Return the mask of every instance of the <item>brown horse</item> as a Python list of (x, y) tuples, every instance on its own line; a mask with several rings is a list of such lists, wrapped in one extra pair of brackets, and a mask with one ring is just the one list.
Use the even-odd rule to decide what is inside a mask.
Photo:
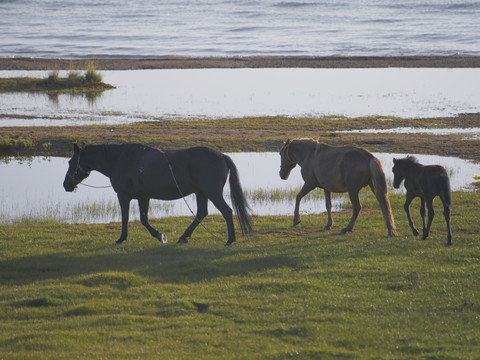
[[(421, 205), (420, 212), (423, 224), (423, 234), (422, 239), (424, 240), (428, 237), (434, 215), (433, 201), (436, 196), (440, 196), (444, 209), (444, 215), (447, 225), (447, 245), (451, 245), (452, 237), (450, 225), (450, 209), (452, 201), (449, 177), (444, 167), (437, 165), (431, 165), (425, 166), (420, 164), (415, 157), (409, 156), (402, 159), (394, 159), (394, 165), (392, 169), (394, 176), (394, 187), (398, 188), (404, 179), (404, 185), (407, 191), (404, 207), (411, 229), (416, 237), (419, 233), (415, 227), (410, 214), (410, 205), (413, 199), (417, 196), (421, 198)], [(425, 217), (425, 204), (427, 205), (428, 211), (428, 223), (426, 226)]]
[(280, 177), (286, 181), (291, 170), (299, 163), (302, 176), (305, 183), (296, 197), (293, 225), (300, 223), (299, 208), (301, 199), (315, 188), (323, 188), (325, 193), (326, 207), (328, 215), (328, 223), (322, 230), (330, 230), (333, 224), (331, 212), (331, 192), (339, 193), (348, 192), (353, 208), (353, 214), (349, 224), (340, 233), (344, 234), (352, 231), (361, 207), (358, 193), (364, 187), (369, 185), (376, 197), (381, 207), (388, 231), (389, 236), (396, 236), (396, 229), (387, 191), (385, 176), (381, 162), (365, 149), (351, 146), (337, 147), (327, 145), (312, 139), (295, 139), (286, 141), (280, 152), (281, 160)]

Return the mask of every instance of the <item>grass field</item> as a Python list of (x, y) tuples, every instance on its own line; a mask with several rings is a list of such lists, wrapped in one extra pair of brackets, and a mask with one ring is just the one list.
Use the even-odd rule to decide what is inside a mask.
[[(153, 239), (139, 223), (131, 223), (129, 239), (123, 246), (112, 246), (120, 231), (120, 224), (70, 225), (52, 222), (0, 226), (0, 359), (138, 359), (327, 359), (331, 358), (420, 359), (478, 359), (480, 352), (480, 246), (479, 238), (480, 192), (455, 192), (453, 196), (452, 222), (453, 247), (445, 247), (446, 234), (440, 201), (435, 202), (437, 212), (429, 239), (423, 241), (412, 236), (403, 209), (403, 196), (391, 197), (399, 235), (396, 239), (387, 237), (380, 210), (373, 204), (367, 204), (361, 212), (354, 232), (345, 236), (338, 235), (338, 231), (348, 222), (350, 211), (334, 214), (335, 228), (330, 232), (319, 232), (327, 220), (325, 215), (303, 215), (300, 226), (291, 228), (292, 217), (254, 217), (254, 233), (248, 238), (242, 237), (230, 248), (222, 247), (226, 237), (226, 225), (220, 216), (208, 216), (205, 221), (206, 230), (199, 227), (188, 244), (180, 246), (174, 242), (191, 220), (187, 218), (152, 219), (152, 224), (167, 233), (170, 243), (163, 245)], [(412, 206), (415, 222), (420, 227), (418, 199)]]

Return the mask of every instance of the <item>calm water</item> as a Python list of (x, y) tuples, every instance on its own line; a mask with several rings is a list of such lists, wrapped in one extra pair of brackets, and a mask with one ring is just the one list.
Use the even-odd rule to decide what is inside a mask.
[[(95, 189), (80, 185), (74, 193), (65, 192), (62, 184), (68, 167), (66, 158), (45, 158), (37, 157), (27, 161), (11, 159), (8, 163), (0, 162), (0, 223), (7, 223), (29, 219), (53, 218), (63, 222), (83, 223), (120, 221), (119, 207), (115, 192), (111, 188)], [(286, 182), (279, 177), (280, 156), (276, 153), (235, 153), (229, 154), (237, 165), (242, 185), (254, 214), (261, 215), (292, 215), (295, 201), (292, 196), (276, 196), (276, 194), (285, 194), (291, 192), (295, 195), (303, 184), (299, 168), (295, 168)], [(451, 180), (452, 190), (468, 189), (476, 176), (480, 175), (480, 164), (451, 157), (416, 155), (420, 162), (426, 164), (440, 164), (446, 167)], [(150, 214), (152, 218), (175, 216), (190, 216), (189, 205), (196, 212), (196, 204), (193, 196), (186, 197), (187, 205), (183, 200), (167, 201), (152, 200)], [(301, 214), (317, 214), (325, 211), (324, 199), (316, 197), (302, 200)], [(383, 163), (388, 183), (392, 182), (393, 157), (404, 157), (406, 154), (396, 154), (374, 153)], [(83, 182), (89, 185), (101, 186), (109, 185), (109, 179), (95, 171)], [(337, 194), (332, 197), (335, 211), (345, 206), (346, 196)], [(136, 200), (131, 202), (131, 219), (139, 218)], [(225, 186), (226, 201), (230, 204), (229, 187)], [(209, 213), (219, 213), (210, 202)], [(403, 189), (397, 190), (389, 189), (390, 192), (403, 192)], [(369, 196), (373, 196), (372, 192), (364, 190)]]
[[(0, 126), (82, 125), (87, 124), (115, 124), (153, 120), (157, 118), (207, 118), (281, 115), (299, 117), (303, 116), (318, 117), (328, 115), (353, 117), (375, 115), (405, 117), (437, 117), (480, 112), (480, 69), (421, 69), (399, 68), (374, 69), (222, 69), (102, 71), (104, 81), (117, 87), (106, 91), (92, 103), (82, 96), (61, 95), (53, 99), (44, 94), (0, 93)], [(24, 76), (37, 77), (47, 77), (49, 72), (35, 71), (0, 71), (0, 77)]]
[(480, 32), (480, 1), (422, 0), (357, 0), (288, 1), (276, 0), (251, 1), (213, 0), (198, 1), (188, 0), (149, 0), (127, 1), (103, 0), (62, 1), (56, 0), (0, 0), (0, 56), (9, 56), (80, 58), (91, 56), (114, 57), (134, 57), (177, 55), (203, 56), (290, 55), (308, 55), (325, 56), (337, 54), (346, 55), (444, 55), (461, 54), (480, 55), (477, 36)]

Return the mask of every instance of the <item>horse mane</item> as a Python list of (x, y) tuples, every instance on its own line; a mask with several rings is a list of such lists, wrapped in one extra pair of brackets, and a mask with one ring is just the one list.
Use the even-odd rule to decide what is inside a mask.
[(293, 142), (293, 141), (297, 142), (306, 143), (318, 143), (318, 141), (312, 138), (304, 137), (306, 138), (296, 138), (291, 140), (287, 140), (287, 144), (289, 142)]
[(409, 164), (419, 164), (418, 159), (414, 156), (410, 155), (405, 158), (403, 159), (402, 160)]

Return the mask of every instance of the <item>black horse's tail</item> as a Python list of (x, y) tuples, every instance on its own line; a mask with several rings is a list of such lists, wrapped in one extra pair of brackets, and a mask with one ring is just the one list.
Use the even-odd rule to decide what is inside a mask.
[(251, 211), (244, 196), (242, 188), (240, 182), (237, 167), (229, 156), (225, 155), (225, 159), (230, 172), (229, 181), (230, 185), (231, 197), (233, 206), (235, 210), (236, 215), (241, 227), (242, 234), (246, 234), (251, 233), (252, 229), (249, 212)]
[(449, 207), (451, 207), (452, 203), (451, 189), (450, 185), (450, 181), (447, 173), (445, 169), (444, 169), (441, 183), (442, 191), (441, 189), (442, 193), (441, 196), (445, 204)]

